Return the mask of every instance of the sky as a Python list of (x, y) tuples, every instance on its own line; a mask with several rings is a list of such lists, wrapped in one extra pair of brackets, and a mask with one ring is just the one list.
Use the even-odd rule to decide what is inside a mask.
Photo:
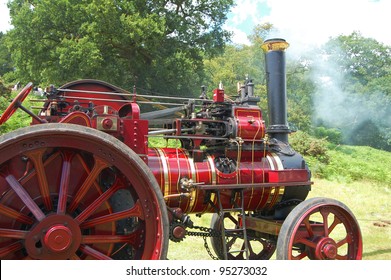
[[(240, 44), (248, 44), (247, 35), (251, 34), (254, 27), (258, 24), (266, 22), (272, 23), (280, 32), (277, 36), (286, 39), (292, 45), (292, 43), (298, 46), (309, 45), (320, 45), (327, 41), (330, 37), (335, 37), (342, 34), (348, 35), (355, 31), (359, 31), (363, 36), (376, 39), (378, 41), (387, 45), (391, 45), (391, 36), (387, 30), (391, 25), (391, 0), (235, 0), (236, 4), (228, 15), (228, 19), (225, 25), (226, 30), (234, 31), (233, 42)], [(10, 29), (8, 8), (6, 6), (7, 0), (0, 0), (0, 31), (5, 32)]]
[(268, 22), (272, 23), (281, 33), (275, 35), (285, 39), (291, 44), (308, 45), (314, 45), (318, 46), (324, 43), (331, 37), (335, 37), (341, 35), (348, 35), (355, 31), (359, 31), (364, 37), (373, 38), (380, 42), (391, 46), (391, 36), (388, 30), (391, 25), (391, 0), (236, 0), (236, 5), (232, 10), (226, 25), (227, 30), (235, 31), (234, 42), (243, 43), (248, 42), (247, 35), (251, 33), (254, 26), (261, 23)]

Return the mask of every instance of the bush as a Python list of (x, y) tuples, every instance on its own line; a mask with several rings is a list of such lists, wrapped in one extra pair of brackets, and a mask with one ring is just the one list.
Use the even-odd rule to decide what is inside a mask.
[(327, 153), (328, 149), (327, 147), (328, 143), (325, 139), (318, 139), (311, 136), (307, 133), (302, 131), (299, 131), (292, 134), (290, 138), (290, 143), (293, 148), (303, 156), (308, 156), (313, 157), (323, 163), (328, 163), (329, 157)]
[(342, 144), (342, 138), (343, 140), (342, 133), (340, 130), (334, 128), (316, 127), (314, 130), (314, 136), (319, 139), (325, 139), (329, 142), (338, 145)]
[(2, 112), (6, 109), (9, 104), (9, 100), (11, 92), (11, 90), (6, 87), (0, 79), (0, 112)]

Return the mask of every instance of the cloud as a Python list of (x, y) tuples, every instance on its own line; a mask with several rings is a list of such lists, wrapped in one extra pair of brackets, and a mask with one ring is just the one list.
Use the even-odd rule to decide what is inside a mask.
[(292, 1), (281, 0), (237, 0), (236, 5), (232, 10), (227, 23), (232, 29), (236, 28), (248, 34), (252, 33), (252, 28), (259, 23), (270, 22), (280, 31), (276, 36), (283, 37), (289, 41), (299, 45), (320, 45), (324, 43), (331, 37), (335, 37), (341, 34), (348, 35), (355, 31), (359, 31), (363, 36), (375, 39), (384, 44), (391, 45), (391, 37), (386, 30), (391, 24), (391, 17), (388, 15), (391, 10), (391, 1), (387, 0), (299, 0)]
[(232, 43), (239, 44), (250, 45), (250, 42), (248, 38), (248, 34), (245, 32), (237, 28), (229, 26), (227, 26), (226, 25), (225, 30), (232, 32), (232, 34), (233, 34), (231, 39), (232, 41)]
[(268, 0), (268, 4), (271, 8), (270, 15), (264, 18), (263, 21), (268, 21), (272, 23), (284, 33), (291, 37), (293, 32), (295, 37), (301, 36), (303, 42), (310, 42), (314, 44), (322, 44), (330, 38), (343, 34), (350, 34), (354, 31), (360, 31), (366, 37), (372, 37), (383, 43), (391, 44), (391, 39), (385, 29), (391, 22), (389, 15), (391, 8), (391, 1), (387, 0), (372, 1), (368, 0), (316, 0), (297, 0), (293, 1), (275, 0)]
[(267, 2), (267, 0), (236, 0), (235, 2), (235, 6), (232, 8), (231, 13), (231, 18), (232, 24), (236, 26), (245, 23), (245, 22), (253, 24), (257, 22), (258, 21), (261, 14), (263, 14), (263, 11), (261, 11), (261, 6)]

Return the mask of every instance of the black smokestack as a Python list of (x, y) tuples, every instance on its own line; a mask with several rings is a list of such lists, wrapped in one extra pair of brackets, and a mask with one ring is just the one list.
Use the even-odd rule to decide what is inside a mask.
[(287, 109), (286, 92), (285, 51), (289, 45), (284, 39), (270, 39), (265, 41), (262, 45), (265, 55), (265, 63), (267, 82), (269, 124), (267, 131), (270, 137), (286, 143), (288, 142), (288, 135), (290, 131), (287, 122)]

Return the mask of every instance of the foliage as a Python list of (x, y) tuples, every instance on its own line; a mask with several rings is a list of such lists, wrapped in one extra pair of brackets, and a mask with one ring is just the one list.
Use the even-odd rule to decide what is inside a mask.
[(307, 133), (302, 131), (299, 131), (292, 134), (289, 141), (293, 148), (303, 156), (309, 156), (314, 158), (323, 163), (328, 163), (329, 159), (328, 152), (328, 146), (327, 148), (328, 142), (323, 139), (318, 139), (311, 136)]
[(288, 61), (287, 66), (287, 91), (288, 113), (288, 121), (291, 127), (296, 130), (310, 131), (313, 119), (312, 118), (314, 112), (313, 99), (312, 93), (315, 91), (315, 86), (311, 78), (308, 68), (300, 61)]
[(12, 71), (13, 69), (11, 58), (11, 54), (4, 44), (5, 36), (1, 31), (0, 34), (0, 77), (2, 77), (7, 73)]
[(338, 145), (342, 143), (342, 133), (340, 130), (333, 128), (328, 128), (321, 126), (314, 128), (314, 132), (313, 132), (315, 137), (320, 139), (324, 139), (331, 143)]
[(375, 79), (383, 77), (390, 74), (391, 68), (391, 47), (382, 44), (371, 38), (365, 38), (358, 32), (354, 32), (349, 35), (341, 35), (335, 38), (330, 39), (328, 43), (323, 48), (326, 54), (330, 55), (332, 59), (336, 62), (341, 72), (346, 74), (346, 83), (360, 83), (361, 85), (365, 85)]
[(391, 132), (390, 128), (391, 118), (391, 47), (382, 44), (373, 39), (363, 37), (359, 32), (354, 32), (350, 35), (333, 38), (322, 48), (319, 62), (314, 61), (311, 70), (314, 74), (318, 74), (317, 89), (314, 95), (315, 115), (315, 124), (337, 129), (343, 132), (343, 142), (352, 145), (367, 145), (377, 148), (391, 151)]
[[(275, 29), (271, 22), (257, 25), (250, 36), (251, 45), (238, 45), (228, 44), (229, 35), (222, 27), (228, 10), (233, 4), (232, 0), (165, 1), (159, 0), (141, 1), (77, 0), (37, 1), (14, 0), (9, 3), (12, 21), (15, 28), (0, 37), (0, 60), (6, 67), (8, 81), (18, 81), (60, 85), (68, 81), (81, 78), (94, 78), (103, 80), (128, 89), (136, 85), (140, 94), (145, 90), (161, 94), (193, 96), (200, 94), (200, 85), (205, 85), (209, 94), (222, 82), (226, 93), (234, 100), (237, 95), (237, 84), (247, 77), (255, 83), (255, 94), (261, 98), (259, 103), (267, 126), (268, 111), (264, 69), (264, 58), (260, 45)], [(326, 44), (311, 52), (307, 51), (299, 56), (291, 56), (287, 53), (288, 122), (292, 129), (303, 131), (336, 144), (367, 145), (391, 152), (391, 48), (372, 39), (363, 37), (358, 31), (348, 35), (342, 35), (330, 39)], [(12, 49), (12, 62), (9, 56)]]
[(205, 60), (205, 71), (206, 75), (205, 84), (212, 90), (218, 86), (221, 81), (223, 83), (226, 94), (233, 96), (237, 96), (237, 83), (241, 82), (247, 78), (251, 79), (254, 83), (259, 84), (264, 83), (264, 75), (262, 66), (264, 63), (262, 50), (261, 50), (260, 46), (246, 46), (244, 45), (240, 46), (230, 45), (226, 47), (224, 54), (213, 59)]
[(349, 146), (341, 145), (332, 150), (329, 150), (330, 159), (331, 159), (328, 165), (324, 167), (322, 177), (328, 179), (338, 179), (348, 181), (355, 181), (364, 180), (384, 184), (390, 186), (391, 184), (391, 170), (386, 167), (391, 166), (391, 153), (379, 150), (366, 146)]
[(9, 104), (9, 102), (11, 90), (9, 89), (4, 85), (2, 80), (0, 78), (0, 112), (2, 112), (6, 109)]
[(391, 152), (384, 151), (367, 146), (332, 145), (324, 139), (317, 139), (310, 136), (304, 132), (297, 132), (290, 136), (290, 143), (295, 150), (302, 154), (307, 162), (314, 177), (325, 179), (332, 181), (350, 182), (359, 181), (366, 181), (387, 186), (391, 186), (391, 170), (387, 167), (391, 165)]
[[(17, 109), (13, 114), (4, 124), (0, 126), (0, 135), (17, 129), (23, 127), (30, 125), (31, 121), (31, 117), (20, 109)], [(19, 92), (17, 91), (12, 91), (12, 93), (9, 89), (9, 93), (6, 98), (2, 98), (0, 95), (0, 113), (4, 112), (4, 111), (9, 105), (13, 97), (14, 98)], [(37, 97), (30, 94), (25, 100), (22, 105), (27, 108), (31, 108), (32, 104), (30, 100), (31, 99), (36, 99)]]
[(188, 93), (200, 79), (202, 75), (202, 58), (220, 54), (230, 34), (222, 29), (228, 9), (234, 4), (232, 0), (175, 1), (149, 0), (118, 1), (104, 0), (42, 0), (36, 1), (14, 0), (9, 3), (11, 17), (14, 28), (7, 33), (7, 45), (12, 51), (12, 57), (18, 76), (23, 81), (33, 81), (37, 84), (42, 83), (60, 85), (68, 81), (81, 78), (97, 78), (127, 88), (139, 83), (144, 88), (165, 93), (176, 91)]
[[(251, 45), (237, 44), (231, 44), (226, 47), (224, 53), (216, 57), (204, 60), (205, 72), (206, 76), (204, 82), (212, 91), (221, 82), (223, 83), (226, 94), (233, 96), (237, 95), (237, 83), (247, 79), (252, 79), (256, 87), (259, 86), (257, 94), (259, 97), (266, 93), (265, 83), (264, 62), (264, 55), (261, 46), (266, 37), (273, 29), (273, 25), (269, 23), (255, 25), (253, 32), (249, 37), (252, 43)], [(265, 105), (262, 101), (261, 105)]]

